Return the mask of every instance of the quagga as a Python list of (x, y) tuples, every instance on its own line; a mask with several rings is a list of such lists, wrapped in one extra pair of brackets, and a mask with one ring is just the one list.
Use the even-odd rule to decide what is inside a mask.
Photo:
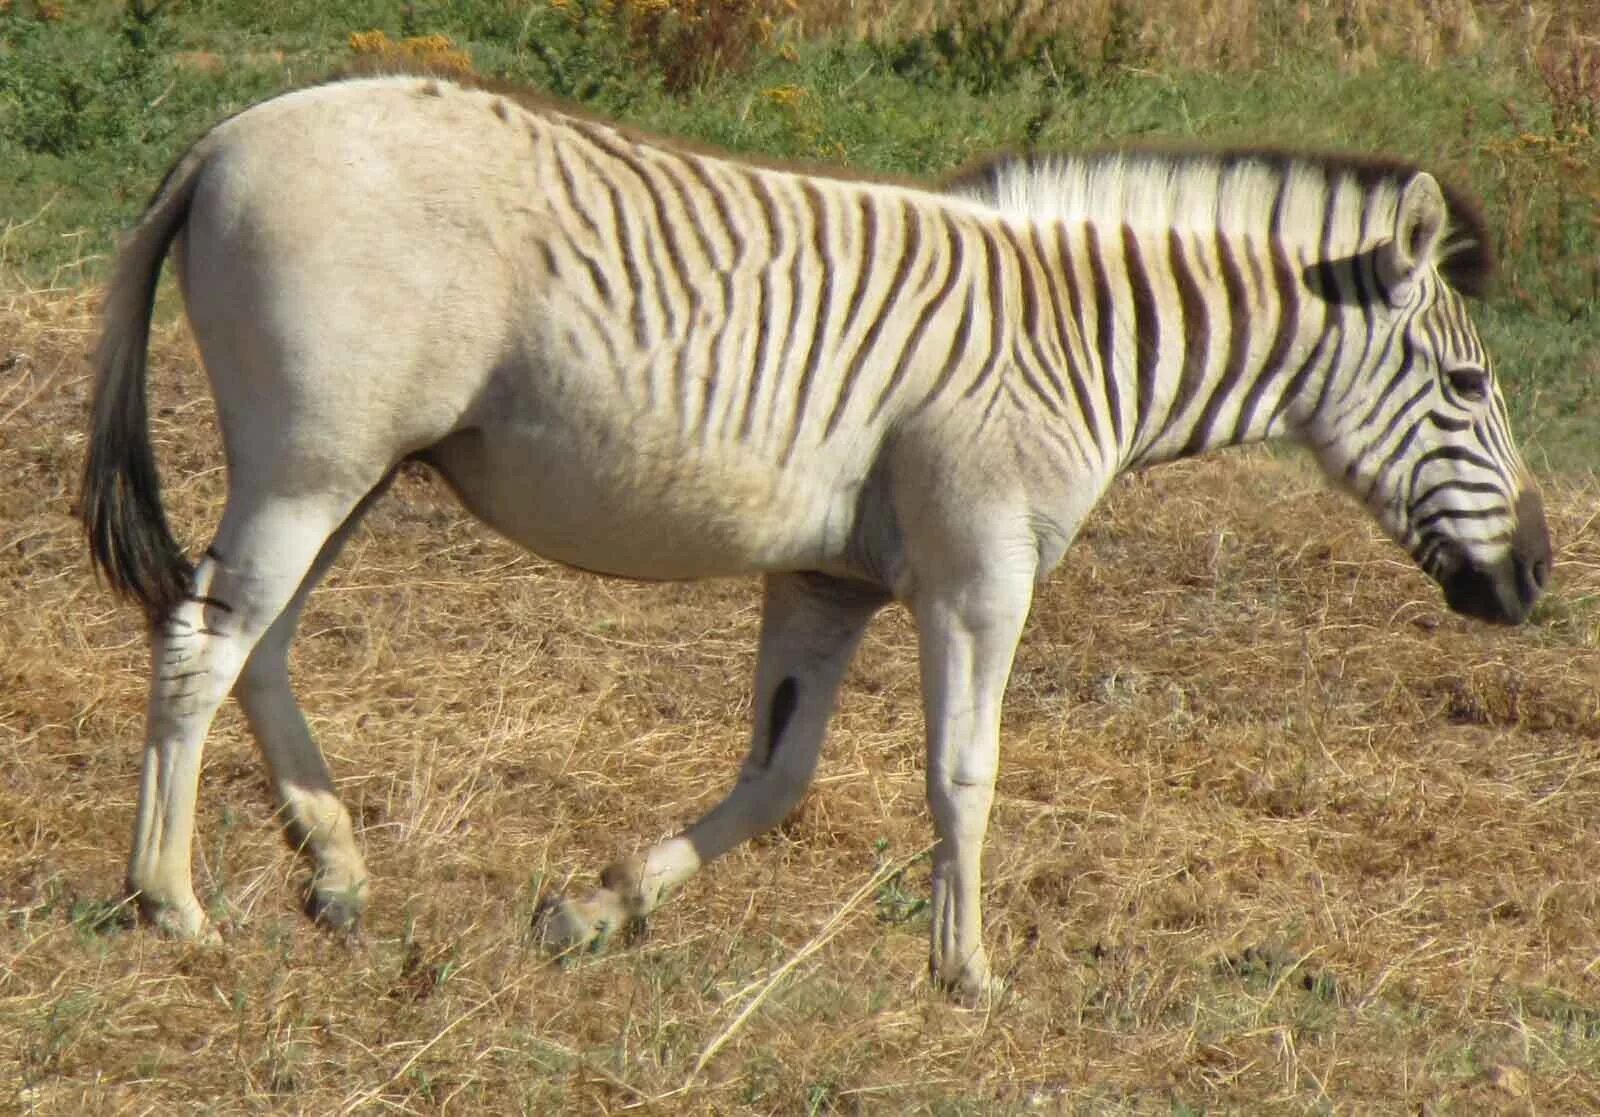
[[(114, 587), (142, 601), (154, 630), (148, 734), (128, 882), (147, 918), (181, 936), (212, 934), (189, 877), (193, 813), (203, 736), (229, 690), (240, 699), (281, 798), (288, 837), (311, 858), (310, 910), (333, 925), (356, 919), (368, 887), (351, 822), (291, 693), (285, 659), (305, 599), (402, 460), (428, 462), (477, 516), (523, 546), (576, 567), (653, 580), (761, 572), (766, 584), (750, 753), (730, 794), (685, 831), (607, 869), (593, 895), (556, 904), (546, 928), (556, 942), (580, 943), (643, 914), (705, 862), (780, 821), (809, 784), (841, 677), (870, 617), (891, 599), (907, 604), (919, 633), (935, 847), (931, 963), (939, 982), (970, 994), (988, 987), (980, 924), (980, 855), (996, 779), (1001, 698), (1031, 595), (1119, 470), (1278, 434), (1303, 442), (1442, 586), (1452, 608), (1496, 621), (1522, 621), (1547, 579), (1551, 554), (1538, 493), (1512, 443), (1503, 402), (1463, 300), (1488, 268), (1487, 236), (1470, 207), (1410, 166), (1259, 153), (1001, 158), (941, 192), (763, 167), (636, 137), (603, 123), (418, 76), (325, 84), (268, 101), (219, 125), (178, 160), (130, 238), (108, 295), (81, 509), (94, 559)], [(147, 427), (144, 356), (156, 281), (169, 246), (216, 402), (228, 467), (228, 502), (211, 544), (191, 570), (164, 521)]]

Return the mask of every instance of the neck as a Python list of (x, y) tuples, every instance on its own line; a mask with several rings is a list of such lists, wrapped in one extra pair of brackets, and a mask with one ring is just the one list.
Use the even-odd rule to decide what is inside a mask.
[(1076, 307), (1077, 336), (1063, 348), (1073, 379), (1083, 386), (1097, 438), (1117, 469), (1136, 468), (1289, 433), (1339, 391), (1331, 378), (1350, 363), (1367, 332), (1351, 328), (1361, 292), (1340, 287), (1341, 299), (1314, 294), (1305, 281), (1309, 261), (1275, 240), (1258, 236), (1189, 231), (1136, 233), (1128, 225), (1112, 231), (1086, 223), (1058, 228), (1055, 283), (1062, 302)]

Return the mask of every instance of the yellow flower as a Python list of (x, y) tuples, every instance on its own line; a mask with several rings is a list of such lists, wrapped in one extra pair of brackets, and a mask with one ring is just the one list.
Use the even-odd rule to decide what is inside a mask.
[(365, 32), (352, 32), (349, 37), (349, 46), (353, 53), (360, 54), (384, 54), (389, 53), (393, 45), (384, 31), (380, 30), (373, 30)]
[(788, 107), (796, 105), (808, 96), (808, 91), (805, 87), (796, 85), (783, 85), (768, 88), (762, 92), (763, 96), (774, 103)]

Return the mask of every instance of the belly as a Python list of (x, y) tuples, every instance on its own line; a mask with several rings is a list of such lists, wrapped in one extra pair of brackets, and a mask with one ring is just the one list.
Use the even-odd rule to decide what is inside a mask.
[(698, 447), (635, 422), (624, 431), (593, 424), (552, 426), (530, 423), (469, 430), (451, 436), (421, 456), (440, 472), (469, 510), (503, 535), (538, 554), (586, 570), (639, 579), (681, 580), (788, 569), (837, 569), (843, 565), (855, 512), (855, 485), (829, 482), (814, 469), (783, 469), (744, 446)]

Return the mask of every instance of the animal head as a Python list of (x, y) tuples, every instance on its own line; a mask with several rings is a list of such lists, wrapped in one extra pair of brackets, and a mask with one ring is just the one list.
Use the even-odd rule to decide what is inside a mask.
[(1516, 447), (1492, 363), (1468, 310), (1464, 292), (1479, 290), (1490, 266), (1481, 225), (1426, 172), (1416, 171), (1377, 185), (1370, 244), (1343, 261), (1320, 263), (1310, 285), (1328, 298), (1355, 298), (1367, 323), (1361, 366), (1330, 388), (1321, 407), (1311, 412), (1301, 433), (1330, 475), (1356, 494), (1426, 573), (1440, 584), (1452, 610), (1492, 622), (1517, 623), (1525, 619), (1550, 578), (1552, 553), (1539, 491)]

